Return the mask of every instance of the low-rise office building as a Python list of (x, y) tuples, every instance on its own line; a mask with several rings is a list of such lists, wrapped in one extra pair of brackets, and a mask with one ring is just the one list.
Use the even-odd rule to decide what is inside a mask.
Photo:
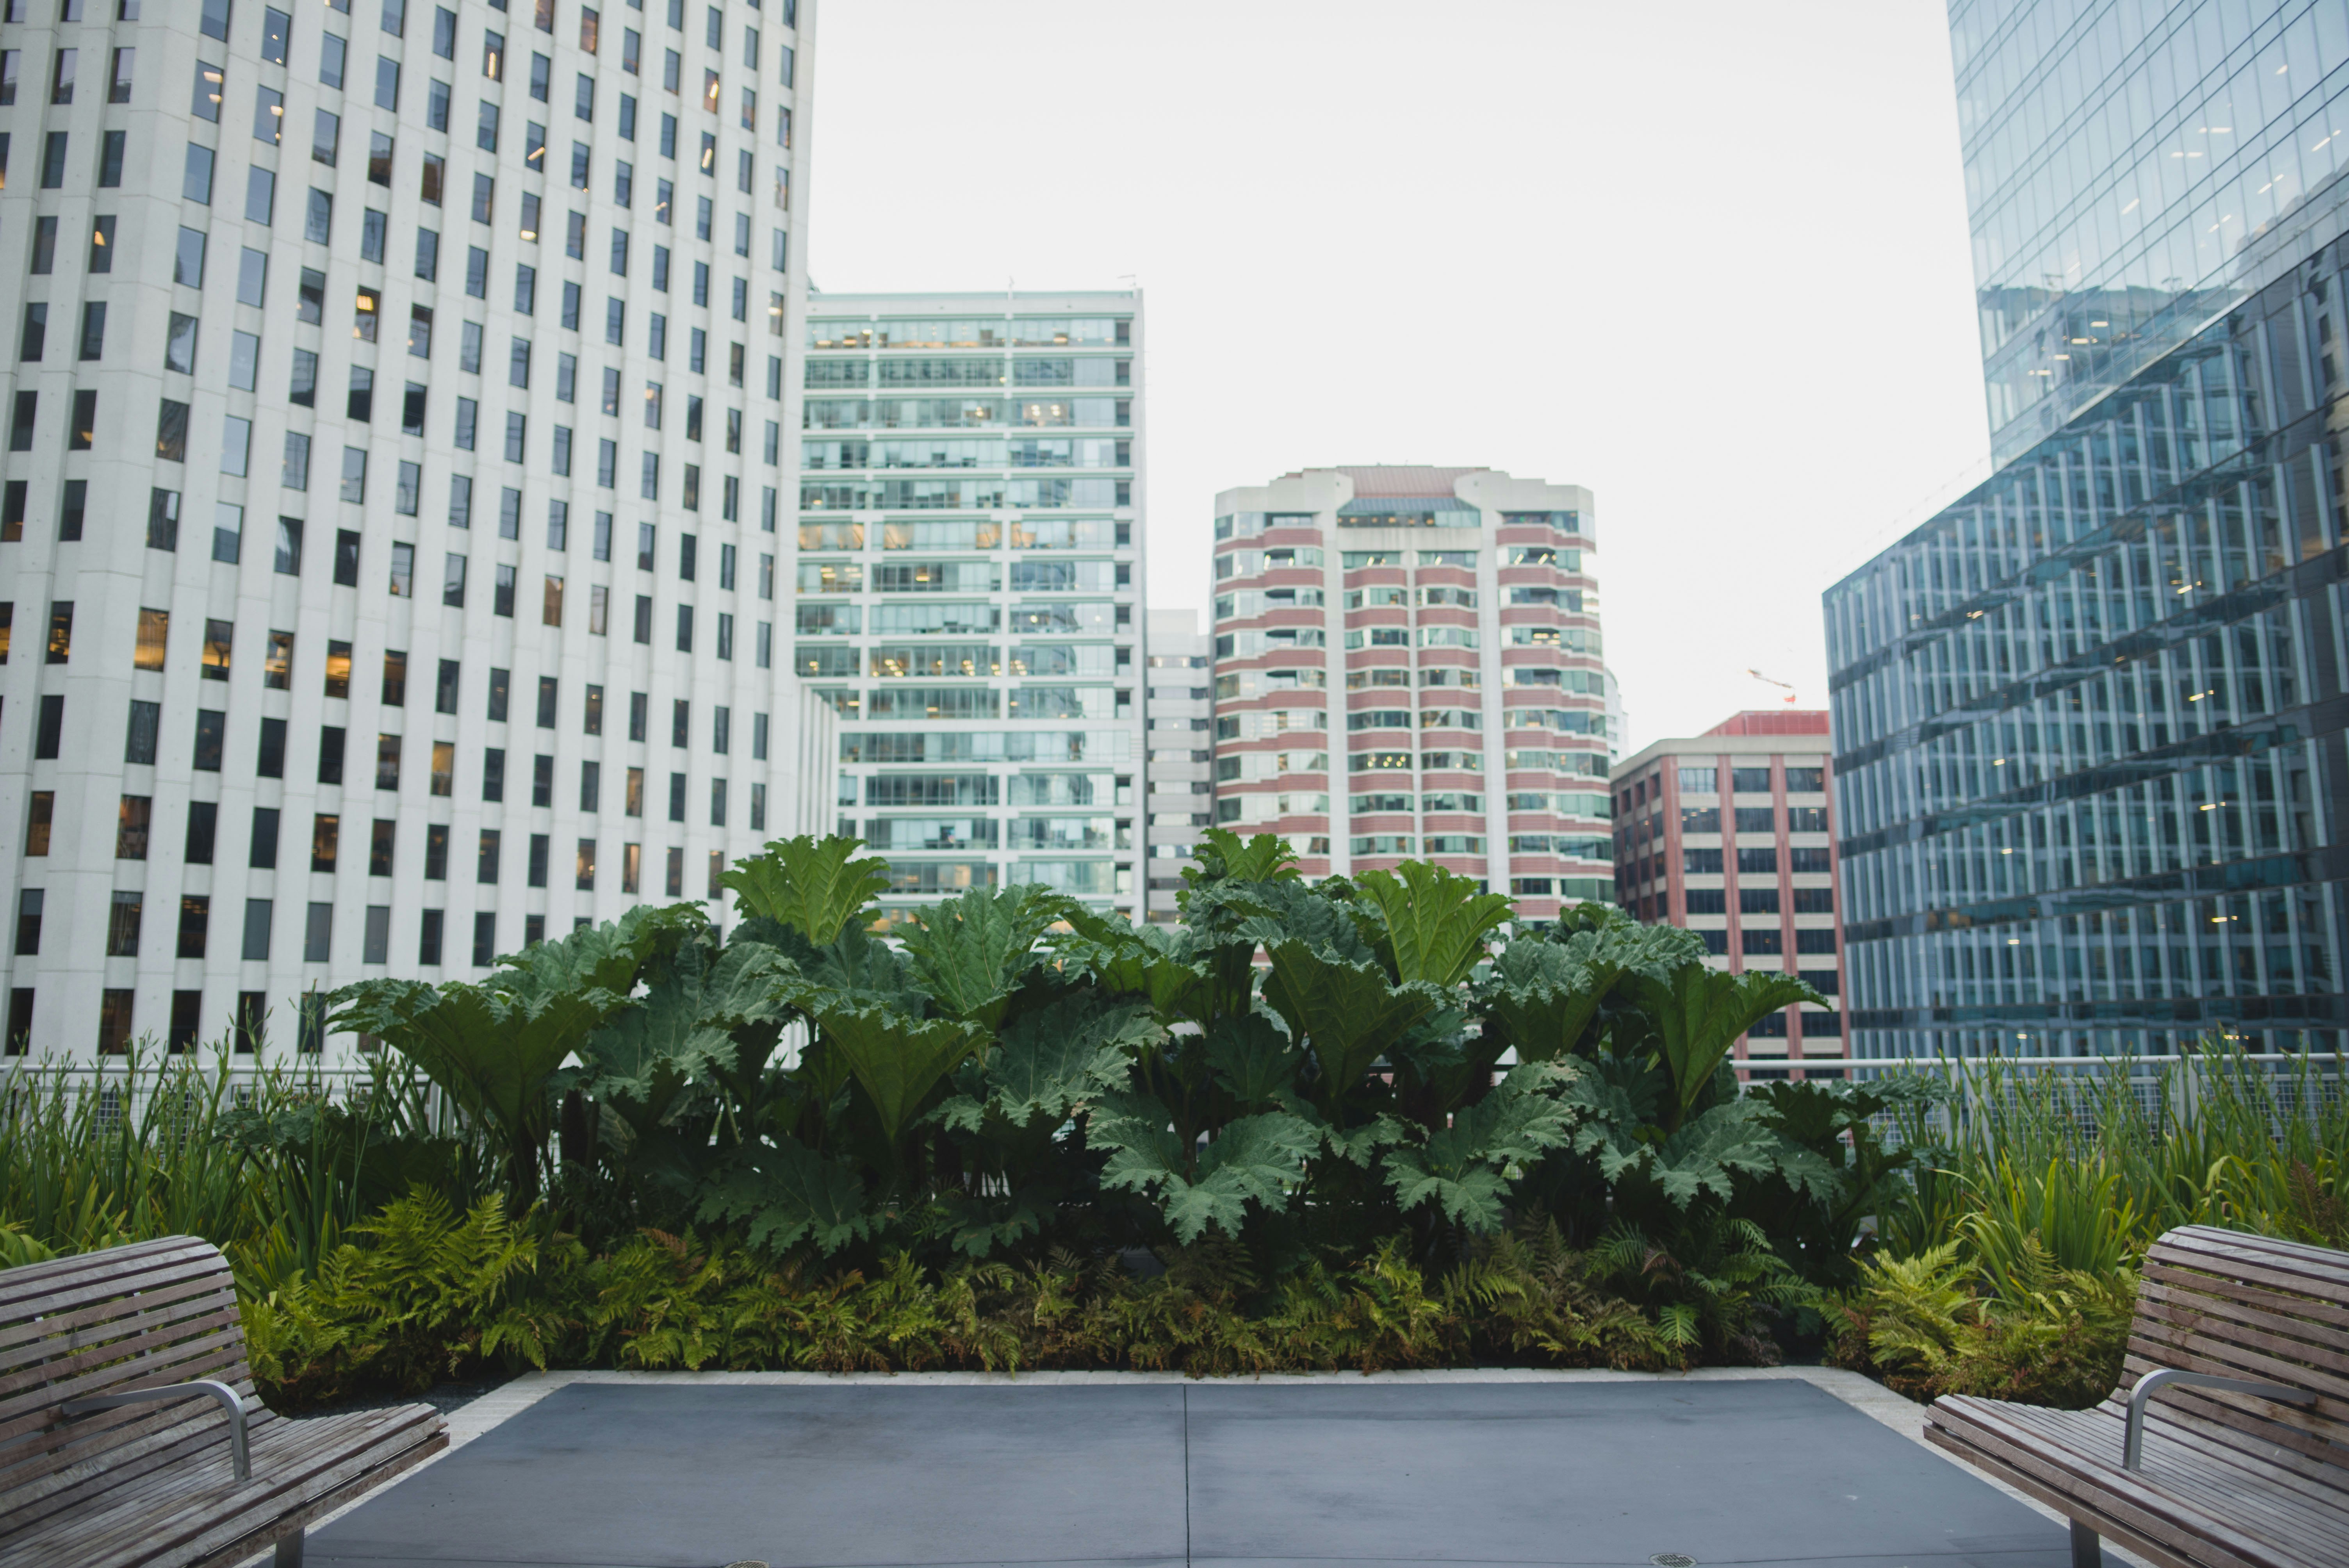
[(1744, 712), (1696, 738), (1655, 741), (1614, 769), (1617, 902), (1642, 921), (1682, 926), (1703, 937), (1712, 964), (1734, 973), (1766, 968), (1796, 974), (1828, 1000), (1774, 1014), (1740, 1042), (1736, 1055), (1767, 1074), (1819, 1057), (1844, 1058), (1842, 960), (1826, 711)]

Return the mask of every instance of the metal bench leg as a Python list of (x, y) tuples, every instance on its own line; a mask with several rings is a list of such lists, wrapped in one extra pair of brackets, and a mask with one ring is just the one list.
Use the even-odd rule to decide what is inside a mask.
[[(2100, 1568), (2103, 1561), (2099, 1538), (2091, 1528), (2077, 1520), (2070, 1521), (2071, 1568)], [(298, 1554), (295, 1561), (298, 1564)]]
[[(298, 1528), (292, 1533), (278, 1540), (275, 1543), (273, 1568), (302, 1568), (304, 1561), (305, 1532)], [(2075, 1563), (2079, 1561), (2076, 1555), (2077, 1547), (2075, 1543)], [(2095, 1560), (2092, 1557), (2086, 1561), (2092, 1563)], [(2091, 1551), (2095, 1545), (2091, 1537)]]

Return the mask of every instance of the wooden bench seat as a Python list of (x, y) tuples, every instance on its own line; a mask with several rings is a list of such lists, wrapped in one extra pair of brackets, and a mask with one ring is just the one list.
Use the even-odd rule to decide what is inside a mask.
[[(428, 1406), (408, 1406), (292, 1421), (262, 1405), (253, 1387), (228, 1264), (216, 1249), (197, 1238), (175, 1237), (0, 1272), (0, 1559), (16, 1568), (128, 1568), (134, 1564), (228, 1568), (274, 1546), (279, 1564), (298, 1564), (306, 1524), (447, 1446), (440, 1416)], [(194, 1386), (174, 1397), (68, 1412), (70, 1405), (204, 1381), (225, 1387), (225, 1396)], [(249, 1473), (240, 1478), (226, 1397), (243, 1411)]]
[[(2330, 1568), (2349, 1563), (2349, 1253), (2199, 1225), (2168, 1233), (2148, 1253), (2119, 1388), (2091, 1410), (2069, 1411), (1946, 1395), (1928, 1413), (1928, 1439), (2064, 1513), (2073, 1522), (2073, 1560), (2082, 1568), (2100, 1561), (2099, 1538), (2118, 1542), (2166, 1568)], [(2164, 1369), (2257, 1385), (2245, 1390), (2162, 1380)], [(2143, 1409), (2139, 1456), (2128, 1463), (2127, 1442), (2132, 1394)]]

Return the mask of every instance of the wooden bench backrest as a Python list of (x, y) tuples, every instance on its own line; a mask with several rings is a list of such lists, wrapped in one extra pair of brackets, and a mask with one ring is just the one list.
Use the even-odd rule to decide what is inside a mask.
[(0, 1519), (22, 1520), (128, 1482), (197, 1449), (212, 1448), (225, 1469), (227, 1417), (212, 1398), (130, 1406), (65, 1420), (57, 1408), (67, 1398), (208, 1378), (228, 1384), (258, 1417), (229, 1264), (218, 1250), (201, 1239), (182, 1235), (0, 1271)]
[(2117, 1398), (2124, 1398), (2142, 1373), (2166, 1367), (2272, 1382), (2319, 1392), (2319, 1403), (2306, 1409), (2174, 1386), (2158, 1395), (2155, 1405), (2230, 1427), (2254, 1439), (2290, 1449), (2339, 1472), (2334, 1484), (2349, 1485), (2349, 1253), (2213, 1227), (2191, 1226), (2168, 1232), (2148, 1251)]

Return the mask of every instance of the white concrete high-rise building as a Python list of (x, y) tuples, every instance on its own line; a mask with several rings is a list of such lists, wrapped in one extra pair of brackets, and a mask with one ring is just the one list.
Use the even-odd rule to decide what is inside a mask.
[(812, 294), (809, 305), (792, 665), (840, 722), (841, 820), (887, 858), (893, 880), (884, 908), (897, 913), (976, 885), (1043, 884), (1134, 919), (1142, 913), (1143, 727), (1143, 310), (1138, 291), (995, 294)]
[(1165, 923), (1175, 921), (1184, 868), (1191, 865), (1199, 833), (1213, 823), (1211, 657), (1212, 639), (1201, 630), (1196, 610), (1152, 610), (1147, 613), (1148, 672), (1144, 700), (1147, 729), (1147, 919)]
[(308, 8), (214, 0), (97, 0), (10, 14), (0, 66), (0, 254), (9, 442), (0, 462), (0, 625), (16, 629), (0, 679), (0, 818), (8, 840), (7, 1049), (86, 1057), (148, 1034), (181, 1046), (271, 1016), (270, 1048), (319, 1049), (318, 998), (360, 976), (474, 977), (494, 955), (647, 901), (714, 898), (717, 869), (774, 836), (825, 822), (833, 767), (827, 712), (802, 712), (775, 625), (792, 570), (788, 497), (799, 426), (797, 198), (803, 198), (813, 2), (337, 1)]

